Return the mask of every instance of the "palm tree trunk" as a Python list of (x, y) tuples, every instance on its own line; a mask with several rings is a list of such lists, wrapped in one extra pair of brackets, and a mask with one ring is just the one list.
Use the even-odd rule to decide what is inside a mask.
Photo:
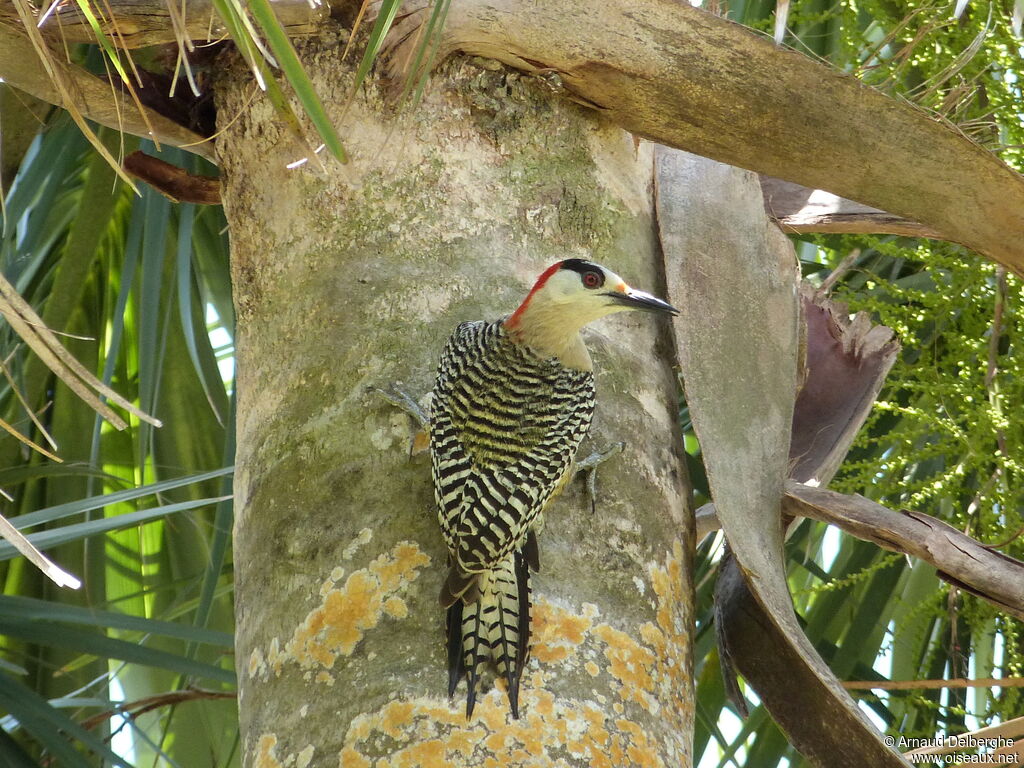
[(435, 76), (422, 105), (397, 117), (374, 92), (361, 93), (344, 113), (352, 79), (333, 49), (304, 57), (318, 91), (329, 104), (352, 159), (348, 165), (284, 167), (304, 155), (265, 100), (252, 98), (251, 80), (240, 67), (222, 76), (219, 110), (225, 132), (218, 144), (231, 237), (237, 326), (238, 455), (235, 548), (237, 648), (244, 761), (248, 766), (368, 766), (385, 756), (395, 765), (690, 765), (693, 710), (690, 647), (693, 616), (692, 526), (677, 418), (678, 402), (667, 323), (648, 316), (615, 316), (599, 324), (586, 336), (597, 368), (598, 408), (589, 449), (625, 440), (626, 450), (601, 467), (594, 512), (582, 481), (573, 483), (549, 510), (540, 543), (542, 569), (534, 580), (534, 650), (523, 680), (520, 721), (510, 719), (504, 691), (490, 690), (467, 723), (461, 697), (447, 701), (443, 616), (436, 599), (445, 571), (445, 551), (435, 517), (427, 454), (410, 455), (411, 420), (372, 392), (397, 380), (417, 398), (429, 391), (442, 343), (458, 322), (510, 313), (541, 269), (562, 257), (585, 256), (607, 264), (636, 285), (656, 291), (665, 286), (653, 214), (651, 148), (551, 94), (535, 79), (456, 60)]

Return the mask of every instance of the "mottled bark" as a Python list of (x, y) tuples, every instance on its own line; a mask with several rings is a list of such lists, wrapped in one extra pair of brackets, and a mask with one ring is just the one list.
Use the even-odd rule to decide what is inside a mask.
[(371, 392), (396, 380), (418, 398), (429, 390), (441, 345), (457, 323), (511, 312), (541, 268), (569, 255), (595, 258), (646, 289), (665, 288), (653, 217), (651, 149), (581, 108), (553, 98), (532, 80), (455, 61), (435, 78), (421, 107), (397, 119), (369, 92), (342, 114), (351, 81), (329, 41), (305, 49), (304, 60), (344, 136), (353, 161), (347, 166), (285, 168), (298, 151), (266, 102), (252, 102), (241, 66), (222, 78), (218, 96), (221, 116), (238, 118), (217, 142), (231, 235), (237, 317), (238, 435), (235, 564), (241, 724), (246, 765), (368, 766), (387, 756), (390, 765), (470, 765), (689, 766), (693, 710), (690, 648), (692, 523), (676, 422), (677, 397), (668, 326), (651, 316), (614, 316), (586, 332), (597, 370), (598, 404), (594, 431), (584, 450), (624, 439), (626, 450), (600, 469), (596, 513), (577, 481), (551, 507), (540, 540), (542, 570), (535, 579), (534, 650), (523, 680), (520, 721), (510, 719), (504, 691), (489, 691), (467, 723), (461, 698), (448, 702), (439, 592), (446, 558), (434, 512), (427, 455), (409, 456), (410, 419)]

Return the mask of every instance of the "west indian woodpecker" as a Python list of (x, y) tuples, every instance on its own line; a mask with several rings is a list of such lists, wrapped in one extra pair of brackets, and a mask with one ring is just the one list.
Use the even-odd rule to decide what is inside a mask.
[(572, 475), (575, 453), (590, 427), (595, 404), (593, 364), (579, 331), (589, 322), (618, 311), (641, 310), (678, 314), (674, 307), (650, 294), (632, 288), (606, 267), (580, 259), (570, 259), (554, 264), (543, 273), (514, 314), (492, 322), (468, 322), (457, 326), (442, 353), (432, 398), (430, 430), (433, 481), (439, 520), (449, 553), (449, 572), (440, 594), (440, 604), (446, 608), (450, 697), (463, 676), (468, 677), (467, 718), (473, 713), (481, 671), (490, 659), (507, 682), (511, 712), (517, 719), (519, 684), (528, 655), (530, 624), (530, 571), (540, 569), (536, 537), (545, 507)]

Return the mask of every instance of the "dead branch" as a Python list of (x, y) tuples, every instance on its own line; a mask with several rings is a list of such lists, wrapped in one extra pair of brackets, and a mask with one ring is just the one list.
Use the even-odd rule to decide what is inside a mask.
[(973, 679), (957, 678), (949, 679), (908, 680), (843, 681), (843, 687), (850, 690), (930, 690), (950, 688), (996, 687), (1001, 688), (1024, 687), (1024, 677), (1012, 677), (1010, 678), (995, 678)]
[[(101, 27), (115, 46), (131, 49), (160, 44), (173, 43), (177, 40), (171, 14), (166, 0), (108, 0), (100, 7), (110, 15), (101, 20)], [(327, 4), (305, 0), (272, 0), (272, 7), (289, 36), (298, 37), (311, 35), (322, 29), (322, 24), (330, 14)], [(55, 41), (62, 39), (70, 43), (94, 43), (96, 36), (77, 3), (64, 3), (47, 18), (41, 29)], [(227, 37), (227, 32), (216, 13), (211, 0), (190, 0), (183, 15), (183, 30), (192, 41), (218, 40)]]
[(174, 691), (158, 694), (122, 704), (116, 708), (99, 713), (88, 718), (82, 722), (82, 728), (91, 729), (116, 716), (127, 716), (131, 718), (136, 718), (153, 710), (160, 708), (198, 700), (232, 699), (237, 698), (237, 693), (233, 691), (215, 691), (193, 687), (189, 687), (179, 691)]
[(790, 481), (783, 507), (790, 514), (812, 518), (836, 525), (856, 537), (873, 542), (884, 548), (914, 556), (935, 566), (941, 578), (985, 599), (1017, 618), (1024, 619), (1024, 563), (985, 546), (944, 522), (923, 513), (905, 510), (898, 513), (859, 495), (847, 495)]
[(221, 203), (219, 179), (192, 174), (183, 169), (137, 150), (124, 159), (124, 169), (131, 175), (151, 185), (174, 202), (186, 202), (207, 205), (216, 205)]
[[(53, 64), (61, 68), (65, 81), (70, 84), (74, 104), (83, 115), (103, 125), (136, 135), (153, 138), (161, 142), (180, 147), (213, 160), (213, 147), (212, 142), (152, 110), (145, 110), (145, 117), (128, 95), (80, 67), (69, 64), (60, 56), (53, 56)], [(0, 18), (0, 77), (8, 84), (47, 102), (64, 106), (62, 97), (43, 66), (31, 42), (18, 22)], [(152, 135), (147, 125), (147, 118), (156, 135)]]
[[(896, 512), (859, 495), (847, 495), (790, 481), (783, 503), (784, 514), (810, 518), (831, 524), (860, 539), (872, 542), (886, 549), (916, 557), (933, 565), (939, 577), (986, 600), (1011, 615), (1024, 620), (1024, 563), (986, 546), (945, 523), (924, 513), (908, 511)], [(706, 534), (719, 527), (713, 504), (706, 504), (697, 511), (698, 532)]]

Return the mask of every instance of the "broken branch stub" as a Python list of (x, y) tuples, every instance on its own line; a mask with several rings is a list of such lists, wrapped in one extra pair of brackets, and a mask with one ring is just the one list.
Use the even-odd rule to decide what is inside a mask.
[[(858, 495), (847, 495), (790, 481), (782, 504), (785, 515), (814, 519), (837, 527), (851, 535), (889, 550), (916, 557), (935, 566), (939, 577), (987, 601), (1009, 614), (1024, 620), (1024, 563), (983, 544), (937, 519), (919, 512), (894, 511)], [(698, 536), (720, 528), (713, 504), (706, 504), (696, 511)]]
[(132, 176), (146, 182), (174, 202), (186, 202), (205, 205), (217, 205), (221, 203), (220, 192), (220, 179), (191, 173), (181, 168), (141, 151), (135, 151), (127, 156), (124, 161), (124, 168)]
[(936, 230), (893, 214), (843, 198), (820, 189), (812, 189), (790, 182), (762, 175), (761, 183), (767, 211), (785, 232), (797, 234), (818, 233), (863, 234), (889, 234), (927, 238), (942, 238)]

